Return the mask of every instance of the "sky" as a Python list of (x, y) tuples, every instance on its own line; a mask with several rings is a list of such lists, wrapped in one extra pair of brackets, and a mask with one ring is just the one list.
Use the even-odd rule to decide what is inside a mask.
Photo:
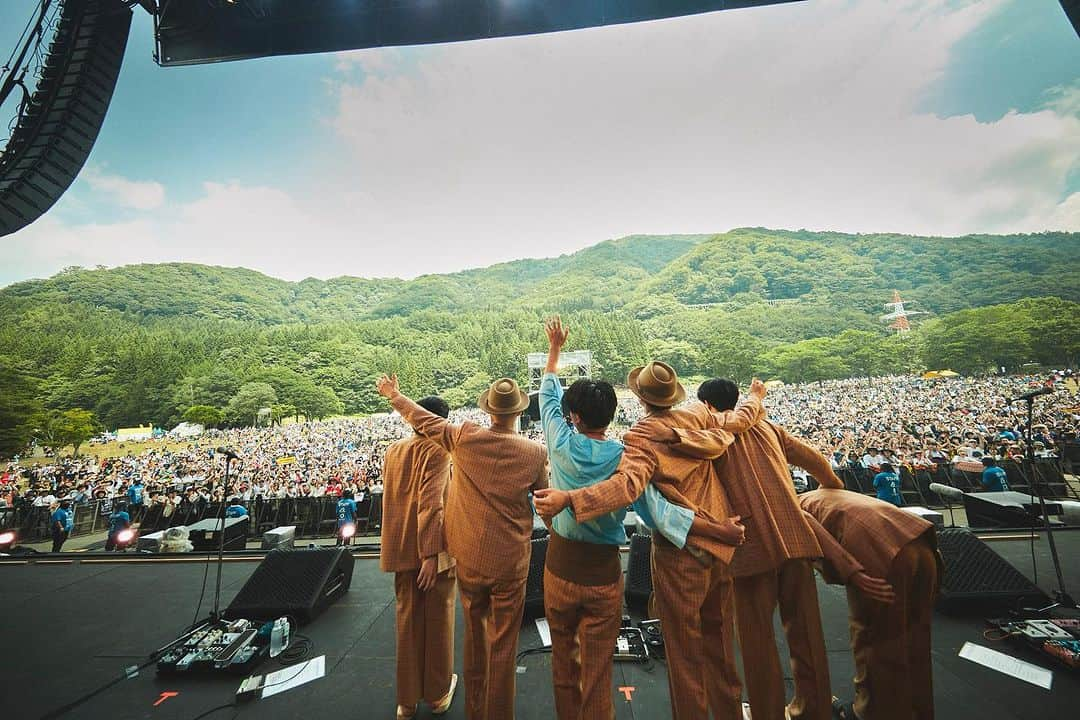
[[(377, 49), (174, 68), (154, 65), (150, 17), (138, 9), (114, 99), (88, 163), (65, 196), (35, 224), (0, 240), (0, 285), (53, 274), (65, 267), (176, 261), (247, 267), (287, 280), (341, 276), (412, 277), (527, 257), (554, 256), (627, 234), (711, 233), (747, 226), (799, 229), (946, 235), (1080, 230), (1080, 42), (1056, 0), (808, 0), (804, 2), (563, 33), (411, 48)], [(0, 2), (0, 51), (5, 57), (37, 0)]]

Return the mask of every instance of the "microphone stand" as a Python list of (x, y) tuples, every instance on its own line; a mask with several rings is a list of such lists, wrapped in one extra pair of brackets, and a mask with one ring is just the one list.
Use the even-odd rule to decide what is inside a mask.
[(210, 621), (216, 621), (221, 619), (220, 610), (220, 595), (223, 560), (226, 511), (230, 464), (233, 458), (227, 454), (225, 460), (225, 473), (222, 499), (217, 526), (219, 533), (219, 546), (214, 601), (213, 608), (210, 614)]
[(1033, 485), (1039, 499), (1040, 511), (1046, 531), (1049, 546), (1058, 584), (1058, 590), (1055, 594), (1055, 602), (1039, 610), (1041, 614), (1060, 607), (1076, 609), (1077, 605), (1066, 590), (1059, 555), (1057, 550), (1051, 523), (1046, 511), (1043, 483), (1041, 476), (1036, 467), (1032, 437), (1034, 396), (1024, 398), (1027, 404), (1026, 435), (1026, 456), (1032, 475)]

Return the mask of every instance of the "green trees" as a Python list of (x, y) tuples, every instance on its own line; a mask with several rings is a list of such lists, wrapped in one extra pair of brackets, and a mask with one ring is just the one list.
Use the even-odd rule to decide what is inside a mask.
[(241, 386), (225, 408), (224, 415), (226, 420), (233, 425), (258, 425), (260, 413), (265, 409), (269, 409), (277, 400), (277, 395), (272, 386), (264, 382), (247, 382)]
[[(196, 415), (212, 424), (252, 424), (262, 408), (271, 408), (267, 421), (386, 411), (386, 404), (373, 389), (381, 372), (397, 372), (407, 393), (440, 393), (454, 406), (472, 403), (496, 376), (526, 380), (525, 354), (545, 350), (540, 320), (559, 311), (572, 329), (568, 349), (591, 349), (598, 375), (617, 384), (650, 356), (669, 361), (685, 376), (725, 376), (744, 383), (754, 375), (799, 381), (945, 368), (971, 373), (1032, 363), (1075, 366), (1080, 360), (1080, 267), (1075, 263), (1080, 233), (942, 238), (781, 231), (746, 228), (712, 236), (636, 236), (602, 243), (577, 253), (413, 280), (344, 278), (288, 283), (247, 270), (173, 264), (89, 270), (74, 267), (47, 280), (18, 283), (0, 290), (0, 457), (19, 453), (32, 437), (30, 418), (38, 412), (84, 408), (108, 428), (144, 424), (169, 426)], [(891, 336), (877, 320), (894, 287), (932, 313), (906, 337)]]
[(93, 413), (80, 408), (65, 410), (53, 410), (41, 411), (30, 418), (29, 424), (34, 439), (39, 445), (51, 449), (58, 459), (64, 447), (72, 446), (74, 456), (78, 456), (80, 446), (100, 431), (101, 427)]
[(219, 410), (211, 406), (203, 405), (194, 405), (185, 410), (182, 417), (185, 422), (201, 425), (206, 428), (214, 428), (221, 424), (224, 418), (224, 414)]

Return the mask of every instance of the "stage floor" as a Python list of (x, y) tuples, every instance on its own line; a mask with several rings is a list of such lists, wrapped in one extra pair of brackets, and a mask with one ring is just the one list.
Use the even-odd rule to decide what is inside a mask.
[[(205, 567), (199, 562), (94, 562), (89, 554), (74, 561), (0, 565), (0, 639), (0, 691), (5, 719), (37, 718), (118, 678), (128, 666), (141, 664), (150, 652), (172, 640), (195, 616)], [(359, 558), (349, 594), (303, 631), (314, 643), (312, 656), (326, 655), (326, 677), (273, 697), (216, 712), (207, 717), (328, 718), (394, 718), (394, 609), (391, 577), (379, 571), (377, 560)], [(936, 614), (934, 629), (934, 677), (939, 719), (1017, 720), (1074, 717), (1080, 707), (1080, 676), (1026, 655), (1017, 656), (1054, 669), (1054, 686), (1050, 692), (959, 658), (957, 652), (968, 641), (1018, 655), (1013, 646), (984, 640), (982, 618)], [(133, 678), (124, 680), (63, 716), (73, 718), (142, 718), (190, 720), (215, 707), (232, 701), (240, 679), (158, 679), (152, 666)], [(645, 666), (617, 663), (613, 686), (618, 718), (669, 718), (665, 665)], [(834, 694), (850, 699), (852, 669), (844, 589), (818, 583)], [(518, 720), (554, 718), (549, 654), (525, 656), (519, 663), (517, 707)], [(1057, 534), (1070, 589), (1080, 593), (1080, 531)], [(222, 601), (225, 606), (258, 564), (251, 561), (229, 561), (224, 565)], [(1029, 577), (1033, 574), (1028, 541), (995, 541), (991, 546)], [(1034, 543), (1039, 585), (1048, 590), (1055, 586), (1046, 540)], [(522, 628), (520, 650), (540, 646), (539, 636), (532, 622)], [(465, 718), (463, 696), (459, 694), (446, 718)], [(211, 569), (202, 616), (212, 600), (214, 573)], [(156, 705), (164, 692), (179, 693)], [(279, 667), (274, 661), (263, 665), (262, 672)], [(461, 667), (461, 643), (457, 643), (458, 671)], [(629, 701), (618, 688), (632, 688)], [(432, 717), (424, 709), (418, 717)]]

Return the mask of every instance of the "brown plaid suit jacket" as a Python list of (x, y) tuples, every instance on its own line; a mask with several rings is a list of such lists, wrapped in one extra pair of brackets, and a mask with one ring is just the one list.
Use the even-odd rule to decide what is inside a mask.
[(725, 454), (715, 461), (719, 476), (728, 494), (734, 514), (740, 515), (746, 528), (746, 541), (735, 553), (730, 567), (735, 578), (753, 575), (775, 569), (788, 560), (799, 558), (816, 558), (822, 556), (822, 550), (799, 504), (790, 473), (789, 464), (798, 465), (827, 483), (835, 476), (824, 457), (808, 444), (792, 436), (778, 425), (766, 419), (738, 435)]
[(506, 580), (526, 578), (529, 568), (533, 511), (529, 498), (530, 491), (547, 487), (546, 449), (542, 445), (514, 433), (499, 432), (468, 422), (456, 425), (424, 409), (403, 395), (398, 395), (390, 402), (417, 433), (449, 452), (452, 458), (451, 479), (445, 514), (447, 548), (458, 564), (484, 577)]
[[(936, 548), (936, 538), (933, 526), (930, 522), (883, 501), (854, 492), (838, 489), (819, 489), (799, 496), (798, 501), (801, 507), (817, 521), (868, 574), (883, 578), (887, 576), (894, 560), (906, 544), (925, 535)], [(845, 581), (853, 571), (844, 558), (830, 551), (826, 548), (825, 557), (833, 572), (827, 573), (826, 578), (831, 581)]]
[[(741, 406), (727, 413), (711, 413), (704, 404), (695, 402), (684, 407), (648, 416), (637, 423), (623, 439), (625, 449), (620, 465), (612, 477), (600, 483), (570, 492), (573, 511), (579, 523), (631, 504), (639, 496), (650, 481), (672, 503), (686, 507), (711, 520), (719, 522), (732, 514), (723, 488), (718, 482), (712, 461), (728, 450), (737, 433), (745, 431), (763, 416), (760, 400), (749, 398)], [(695, 537), (695, 543), (715, 558), (726, 563), (731, 559), (734, 548), (711, 539)]]
[(440, 572), (454, 564), (446, 551), (444, 528), (444, 507), (450, 479), (450, 454), (418, 434), (390, 445), (385, 456), (383, 478), (384, 485), (380, 559), (380, 568), (386, 572), (399, 572), (418, 569), (424, 558), (438, 555)]

